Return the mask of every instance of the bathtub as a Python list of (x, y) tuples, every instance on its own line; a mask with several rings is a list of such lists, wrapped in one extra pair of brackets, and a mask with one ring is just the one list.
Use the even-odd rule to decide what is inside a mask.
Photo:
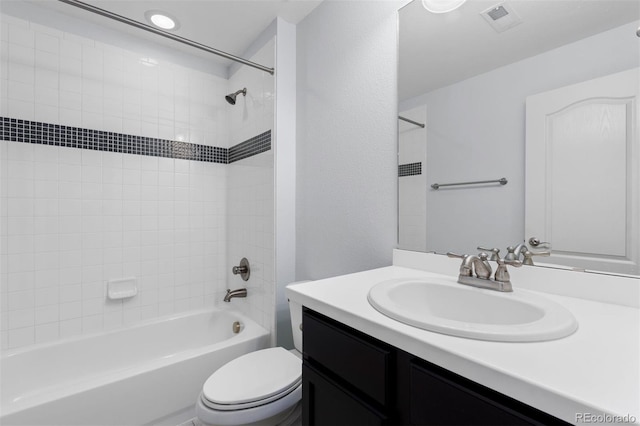
[[(217, 309), (172, 316), (144, 323), (124, 329), (79, 337), (6, 352), (0, 360), (0, 425), (9, 425), (175, 425), (191, 417), (196, 400), (204, 382), (210, 374), (225, 363), (245, 353), (269, 347), (269, 333), (250, 319), (232, 310)], [(241, 331), (235, 335), (232, 330), (233, 321), (241, 321)]]

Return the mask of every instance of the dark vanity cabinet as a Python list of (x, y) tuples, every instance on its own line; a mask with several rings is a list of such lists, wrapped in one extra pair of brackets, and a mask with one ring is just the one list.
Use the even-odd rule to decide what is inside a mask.
[(309, 309), (304, 307), (303, 322), (303, 425), (310, 425), (480, 425), (550, 425), (567, 423), (479, 384), (432, 364)]

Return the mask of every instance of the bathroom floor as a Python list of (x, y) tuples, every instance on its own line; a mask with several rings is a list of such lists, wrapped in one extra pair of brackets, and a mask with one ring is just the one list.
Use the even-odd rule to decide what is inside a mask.
[[(197, 418), (194, 418), (189, 420), (178, 425), (176, 426), (206, 426), (200, 422)], [(298, 417), (294, 423), (286, 425), (287, 426), (302, 426), (302, 420), (301, 416), (298, 416)], [(280, 426), (286, 426), (284, 425), (277, 425)]]

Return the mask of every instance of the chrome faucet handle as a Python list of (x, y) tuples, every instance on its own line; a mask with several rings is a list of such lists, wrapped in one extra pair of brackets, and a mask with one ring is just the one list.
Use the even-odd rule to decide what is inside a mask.
[[(458, 254), (451, 252), (447, 252), (447, 256), (451, 258), (458, 258), (463, 260), (461, 265), (459, 273), (461, 276), (469, 276), (469, 277), (473, 275), (473, 268), (472, 263), (473, 259), (468, 255), (464, 254)], [(477, 258), (477, 256), (473, 255), (473, 258)]]
[(552, 252), (548, 251), (541, 251), (535, 252), (527, 250), (528, 251), (523, 252), (523, 259), (522, 263), (525, 265), (534, 266), (534, 264), (532, 258), (534, 256), (550, 256)]
[(235, 275), (240, 275), (241, 277), (244, 281), (248, 281), (248, 280), (250, 276), (250, 266), (248, 261), (246, 258), (242, 258), (239, 266), (233, 266), (232, 269), (232, 273)]
[(494, 279), (498, 282), (504, 283), (506, 288), (508, 288), (503, 291), (513, 291), (509, 288), (511, 288), (510, 276), (507, 267), (509, 265), (516, 267), (521, 267), (523, 263), (518, 260), (512, 260), (506, 259), (497, 259), (498, 267), (495, 273)]
[(457, 258), (464, 259), (469, 255), (463, 254), (459, 254), (451, 252), (447, 252), (446, 255), (451, 258)]
[(520, 243), (516, 246), (511, 246), (507, 247), (507, 252), (508, 252), (504, 259), (507, 260), (519, 260), (519, 258), (524, 251), (528, 249), (526, 245), (524, 242)]
[(497, 262), (499, 266), (503, 266), (508, 265), (516, 267), (521, 267), (524, 263), (518, 260), (514, 260), (506, 259), (506, 257), (503, 259), (497, 259)]
[(491, 249), (480, 246), (478, 246), (477, 249), (491, 254), (490, 255), (489, 260), (492, 261), (496, 261), (499, 257), (499, 255), (500, 249), (496, 248)]

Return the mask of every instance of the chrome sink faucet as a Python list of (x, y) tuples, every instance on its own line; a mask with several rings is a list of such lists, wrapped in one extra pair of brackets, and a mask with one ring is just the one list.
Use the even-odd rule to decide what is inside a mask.
[(508, 260), (497, 257), (498, 266), (492, 279), (491, 276), (492, 269), (488, 261), (488, 255), (484, 252), (477, 255), (462, 255), (449, 252), (447, 256), (454, 258), (460, 258), (462, 261), (458, 278), (458, 283), (503, 292), (513, 292), (510, 280), (510, 276), (507, 269), (507, 265), (518, 267), (522, 266), (522, 262), (518, 260)]

